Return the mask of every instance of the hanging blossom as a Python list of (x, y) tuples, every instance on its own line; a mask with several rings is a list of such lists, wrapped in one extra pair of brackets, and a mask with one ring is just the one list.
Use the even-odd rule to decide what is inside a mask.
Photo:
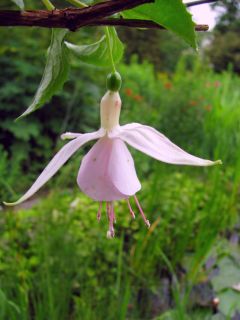
[(87, 195), (94, 200), (99, 202), (99, 208), (96, 219), (101, 220), (102, 203), (106, 201), (107, 212), (109, 223), (109, 228), (106, 236), (110, 238), (114, 237), (114, 224), (115, 220), (114, 206), (114, 202), (118, 200), (125, 199), (132, 217), (135, 218), (129, 199), (132, 196), (147, 227), (151, 226), (145, 215), (135, 194), (141, 189), (141, 185), (137, 176), (133, 159), (125, 143), (157, 160), (171, 164), (202, 166), (209, 166), (221, 163), (220, 159), (216, 162), (199, 158), (188, 153), (173, 143), (161, 133), (151, 127), (137, 123), (133, 123), (121, 126), (119, 124), (119, 120), (121, 108), (121, 100), (118, 91), (108, 90), (102, 99), (100, 104), (101, 128), (97, 131), (85, 134), (68, 132), (61, 135), (62, 140), (71, 139), (73, 140), (66, 144), (53, 158), (28, 191), (17, 201), (13, 203), (4, 203), (11, 206), (19, 204), (28, 199), (40, 189), (65, 163), (77, 150), (88, 142), (94, 140), (98, 140), (84, 157), (81, 163), (77, 178), (77, 182), (80, 189)]

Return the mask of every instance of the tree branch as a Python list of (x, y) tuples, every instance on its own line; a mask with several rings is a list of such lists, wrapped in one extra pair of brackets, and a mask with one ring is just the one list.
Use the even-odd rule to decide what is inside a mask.
[[(125, 10), (130, 9), (142, 4), (155, 2), (152, 0), (110, 0), (103, 2), (82, 9), (68, 8), (60, 10), (56, 9), (51, 11), (45, 10), (22, 11), (4, 10), (0, 11), (0, 26), (22, 26), (33, 27), (56, 28), (66, 28), (72, 31), (74, 31), (84, 26), (118, 26), (138, 28), (144, 28), (165, 29), (153, 21), (116, 18), (106, 18), (114, 14)], [(186, 4), (186, 6), (191, 6), (202, 3), (213, 2), (213, 0), (199, 0)], [(208, 31), (208, 26), (206, 25), (195, 25), (195, 31)]]
[(186, 7), (190, 7), (198, 5), (211, 3), (219, 1), (217, 0), (197, 0), (195, 1), (190, 1), (192, 2), (185, 3)]
[(51, 28), (67, 28), (71, 30), (75, 30), (81, 27), (85, 26), (89, 24), (97, 19), (101, 19), (105, 18), (114, 14), (125, 10), (130, 9), (142, 4), (155, 2), (153, 0), (112, 0), (99, 3), (82, 9), (68, 8), (60, 10), (57, 9), (52, 11), (45, 10), (23, 11), (4, 10), (0, 11), (0, 26), (33, 26)]
[[(121, 19), (113, 18), (109, 18), (107, 19), (96, 20), (87, 25), (89, 26), (118, 26), (134, 28), (138, 28), (155, 29), (160, 29), (164, 30), (165, 28), (154, 22), (149, 20), (128, 19), (119, 18)], [(205, 24), (200, 24), (202, 25), (195, 25), (195, 31), (207, 31), (209, 28), (209, 26)]]

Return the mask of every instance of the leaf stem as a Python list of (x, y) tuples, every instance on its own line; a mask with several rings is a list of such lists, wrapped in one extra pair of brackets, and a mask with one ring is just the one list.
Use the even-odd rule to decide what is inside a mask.
[(89, 6), (87, 5), (81, 1), (77, 0), (67, 0), (67, 2), (68, 2), (75, 6), (79, 8), (84, 8)]
[[(113, 58), (112, 51), (111, 40), (110, 38), (109, 27), (106, 26), (105, 28), (105, 32), (107, 43), (109, 53), (110, 63), (111, 61), (112, 71), (115, 72), (116, 72), (116, 70)], [(81, 8), (85, 7), (87, 7), (89, 6), (79, 0), (66, 0), (70, 3), (77, 7)]]
[(110, 36), (109, 27), (106, 26), (105, 29), (105, 31), (107, 43), (109, 54), (110, 61), (113, 73), (114, 72), (116, 72), (116, 70), (113, 57), (112, 52), (112, 48)]
[(48, 10), (54, 10), (55, 8), (55, 7), (51, 2), (50, 0), (42, 0), (43, 3), (47, 9)]

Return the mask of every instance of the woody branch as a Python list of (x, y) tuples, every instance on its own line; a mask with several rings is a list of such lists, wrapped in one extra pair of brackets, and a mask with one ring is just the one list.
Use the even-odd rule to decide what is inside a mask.
[[(107, 18), (110, 16), (128, 9), (131, 9), (137, 6), (148, 3), (153, 3), (155, 0), (112, 0), (106, 1), (82, 9), (68, 8), (60, 10), (56, 9), (51, 11), (47, 10), (29, 10), (25, 11), (5, 10), (0, 10), (0, 26), (18, 26), (33, 27), (56, 28), (65, 28), (74, 31), (84, 26), (101, 26), (103, 25), (120, 26), (139, 28), (155, 28), (164, 29), (160, 26), (152, 21), (117, 18)], [(208, 25), (196, 25), (195, 27), (196, 31), (204, 31), (208, 30)], [(205, 2), (214, 2), (211, 0), (202, 0), (201, 3)], [(188, 7), (194, 5), (194, 2), (187, 4)]]

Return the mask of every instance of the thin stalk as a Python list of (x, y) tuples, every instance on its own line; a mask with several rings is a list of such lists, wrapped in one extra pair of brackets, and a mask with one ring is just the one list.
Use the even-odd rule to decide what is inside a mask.
[(110, 61), (113, 73), (114, 72), (116, 72), (116, 70), (113, 57), (112, 52), (111, 40), (110, 38), (109, 27), (105, 27), (105, 31), (107, 43), (109, 54)]
[(89, 6), (84, 3), (78, 0), (67, 0), (67, 2), (68, 2), (75, 6), (79, 8), (84, 8)]
[(42, 0), (43, 3), (47, 9), (48, 10), (54, 10), (55, 8), (55, 7), (51, 2), (50, 0)]
[(184, 4), (188, 7), (196, 6), (198, 5), (212, 3), (219, 1), (217, 0), (199, 0), (195, 1), (192, 1)]

